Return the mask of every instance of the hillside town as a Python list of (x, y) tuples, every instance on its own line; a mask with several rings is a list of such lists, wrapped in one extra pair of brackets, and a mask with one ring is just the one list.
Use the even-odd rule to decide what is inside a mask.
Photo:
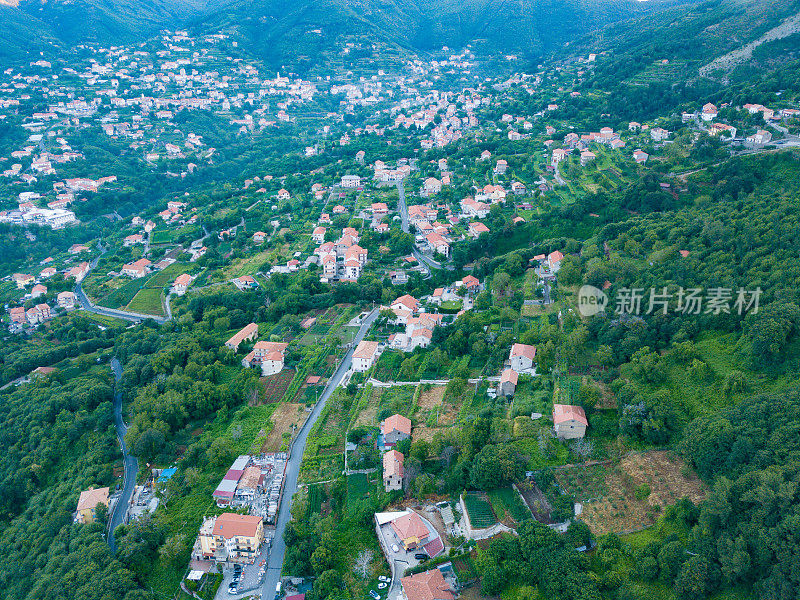
[[(0, 230), (8, 263), (0, 281), (6, 343), (2, 394), (35, 393), (85, 376), (97, 384), (65, 391), (60, 406), (40, 397), (61, 439), (108, 456), (65, 479), (72, 527), (98, 533), (139, 582), (163, 596), (182, 600), (371, 598), (381, 600), (571, 597), (560, 588), (603, 590), (585, 598), (659, 598), (702, 549), (690, 541), (701, 503), (717, 492), (700, 466), (698, 438), (676, 432), (752, 391), (779, 392), (743, 366), (748, 347), (735, 336), (762, 335), (756, 320), (761, 289), (776, 278), (760, 272), (748, 282), (737, 267), (714, 273), (709, 263), (748, 264), (764, 260), (753, 240), (721, 215), (757, 192), (762, 180), (719, 171), (731, 160), (773, 160), (800, 147), (800, 104), (794, 96), (709, 95), (657, 110), (613, 114), (599, 82), (615, 56), (598, 49), (535, 66), (509, 53), (488, 58), (472, 45), (417, 54), (356, 40), (336, 49), (338, 62), (301, 74), (267, 65), (226, 29), (213, 35), (173, 29), (138, 44), (80, 44), (68, 55), (11, 64), (0, 73)], [(43, 485), (59, 450), (26, 459), (19, 489)], [(535, 571), (528, 586), (507, 567), (523, 554), (530, 563), (556, 555), (560, 569)], [(664, 226), (647, 220), (670, 211), (709, 209), (720, 192), (727, 206)], [(623, 595), (621, 560), (651, 573), (635, 594)], [(789, 209), (771, 219), (777, 246), (792, 246)], [(764, 328), (789, 345), (797, 320), (788, 312)], [(746, 258), (721, 258), (719, 247), (735, 237), (749, 246)], [(724, 563), (725, 582), (738, 587), (746, 570)], [(671, 67), (668, 58), (648, 58), (647, 73)], [(724, 552), (743, 552), (741, 537), (725, 538)], [(75, 426), (59, 423), (67, 408), (82, 415)], [(737, 451), (755, 461), (756, 449), (742, 442)], [(353, 56), (381, 57), (381, 69)], [(779, 353), (768, 348), (762, 362), (772, 364)], [(682, 303), (697, 298), (695, 313)]]

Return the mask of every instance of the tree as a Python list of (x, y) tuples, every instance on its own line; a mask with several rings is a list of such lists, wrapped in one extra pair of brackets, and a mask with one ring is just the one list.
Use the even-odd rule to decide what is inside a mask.
[(577, 548), (583, 546), (588, 548), (591, 544), (591, 531), (585, 522), (578, 520), (573, 520), (568, 527), (565, 536), (568, 543), (573, 547)]
[(367, 579), (369, 574), (372, 561), (374, 557), (373, 551), (369, 549), (362, 549), (357, 556), (355, 561), (353, 571), (363, 579)]
[(658, 554), (658, 562), (660, 570), (661, 578), (670, 583), (677, 575), (680, 571), (684, 556), (684, 548), (679, 542), (673, 541), (664, 545)]
[(165, 436), (163, 432), (157, 429), (151, 427), (143, 432), (136, 441), (133, 447), (134, 454), (149, 462), (153, 462), (155, 458), (159, 455), (163, 448), (165, 443)]
[(678, 598), (685, 600), (693, 600), (706, 597), (712, 586), (710, 567), (707, 559), (703, 556), (692, 556), (683, 566), (675, 582), (675, 591)]
[(508, 446), (494, 445), (486, 445), (476, 455), (470, 474), (470, 481), (473, 486), (478, 489), (488, 490), (500, 487), (521, 479), (524, 473), (526, 461), (518, 452)]

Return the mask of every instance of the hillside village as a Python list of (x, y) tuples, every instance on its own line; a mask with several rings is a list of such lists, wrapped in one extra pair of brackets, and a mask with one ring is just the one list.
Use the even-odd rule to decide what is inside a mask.
[[(679, 430), (756, 392), (782, 393), (792, 373), (781, 371), (774, 386), (744, 364), (742, 338), (757, 335), (758, 296), (742, 311), (744, 288), (754, 281), (775, 300), (775, 277), (760, 271), (747, 282), (734, 268), (721, 275), (709, 264), (753, 264), (753, 257), (708, 247), (745, 234), (716, 214), (701, 213), (669, 226), (647, 221), (653, 214), (709, 208), (716, 188), (748, 203), (771, 182), (724, 171), (733, 159), (760, 164), (790, 190), (796, 150), (800, 145), (800, 95), (718, 95), (639, 114), (603, 113), (607, 100), (596, 80), (613, 57), (602, 49), (534, 67), (509, 54), (489, 60), (473, 47), (400, 55), (392, 69), (331, 68), (328, 74), (280, 72), (258, 60), (232, 35), (172, 30), (136, 45), (80, 45), (70, 53), (6, 67), (0, 76), (0, 228), (3, 237), (2, 322), (8, 353), (2, 363), (2, 419), (13, 420), (12, 399), (35, 393), (58, 435), (86, 454), (86, 463), (61, 481), (70, 526), (102, 535), (129, 584), (172, 598), (443, 600), (490, 598), (675, 598), (671, 587), (695, 555), (690, 532), (713, 488), (694, 437), (678, 448)], [(661, 282), (653, 273), (673, 277), (665, 286), (727, 288), (720, 324), (689, 325), (660, 318), (653, 301)], [(27, 459), (12, 502), (39, 491), (59, 461), (55, 450)], [(609, 305), (596, 321), (580, 310), (585, 286), (604, 296)], [(544, 551), (556, 564), (520, 582), (514, 560), (538, 561)], [(354, 41), (336, 50), (343, 56), (386, 50)], [(644, 310), (626, 311), (617, 299), (638, 289)], [(790, 234), (784, 231), (778, 261), (792, 262)], [(56, 424), (68, 410), (82, 414), (76, 426)], [(726, 583), (749, 590), (726, 562)], [(639, 568), (648, 573), (626, 588), (621, 579)], [(659, 58), (645, 69), (669, 69), (671, 59)], [(775, 200), (788, 228), (791, 210)]]

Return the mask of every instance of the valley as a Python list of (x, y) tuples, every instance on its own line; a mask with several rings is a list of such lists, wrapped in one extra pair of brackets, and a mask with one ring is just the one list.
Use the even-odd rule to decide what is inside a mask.
[(604, 600), (788, 600), (799, 586), (793, 528), (800, 512), (797, 424), (800, 417), (800, 253), (800, 53), (794, 0), (631, 1), (437, 2), (148, 2), (141, 6), (93, 0), (37, 4), (22, 0), (0, 11), (0, 248), (0, 544), (8, 553), (0, 568), (0, 596), (13, 600), (356, 600)]

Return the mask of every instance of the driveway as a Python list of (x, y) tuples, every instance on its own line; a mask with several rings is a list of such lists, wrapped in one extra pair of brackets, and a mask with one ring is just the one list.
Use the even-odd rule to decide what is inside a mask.
[(233, 576), (234, 570), (233, 566), (226, 567), (223, 572), (223, 581), (218, 590), (216, 595), (215, 600), (235, 600), (253, 595), (260, 592), (263, 579), (261, 574), (261, 570), (266, 568), (266, 564), (269, 556), (269, 546), (266, 542), (262, 547), (261, 551), (258, 557), (252, 565), (244, 564), (242, 571), (242, 576), (238, 587), (241, 591), (234, 595), (228, 593), (228, 588), (231, 582)]
[(293, 444), (291, 454), (285, 470), (284, 491), (280, 506), (270, 555), (268, 560), (266, 577), (263, 587), (262, 599), (270, 600), (274, 598), (277, 585), (280, 580), (282, 567), (286, 548), (283, 536), (287, 525), (291, 517), (290, 510), (293, 497), (297, 489), (299, 471), (308, 436), (314, 424), (319, 417), (326, 403), (351, 366), (354, 349), (364, 337), (379, 314), (378, 309), (373, 309), (363, 320), (361, 326), (350, 347), (333, 375), (328, 382), (318, 401), (299, 433)]

